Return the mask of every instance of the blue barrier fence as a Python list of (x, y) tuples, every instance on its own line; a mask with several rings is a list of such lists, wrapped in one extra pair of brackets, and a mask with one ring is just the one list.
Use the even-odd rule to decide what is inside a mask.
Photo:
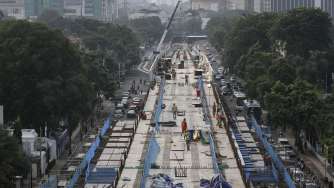
[[(84, 170), (90, 163), (93, 158), (94, 158), (96, 149), (99, 147), (100, 141), (101, 141), (99, 135), (91, 145), (89, 149), (86, 153), (85, 157), (81, 162), (79, 166), (77, 167), (68, 184), (66, 187), (69, 188), (73, 188), (77, 182), (80, 176)], [(104, 120), (104, 125), (101, 130), (100, 133), (103, 137), (108, 130), (110, 126), (110, 122), (112, 117), (112, 115), (111, 113), (105, 121)], [(50, 186), (48, 182), (50, 182), (50, 180), (49, 180), (45, 183), (41, 184), (40, 188), (53, 188), (53, 186)], [(89, 168), (88, 167), (85, 173), (86, 175), (86, 180), (89, 175)]]
[[(204, 86), (202, 78), (199, 78), (198, 81), (197, 85), (200, 89), (200, 94), (203, 108), (203, 113), (205, 117), (205, 122), (211, 126), (211, 128), (213, 124), (211, 119), (210, 116), (209, 105), (206, 98)], [(209, 137), (209, 141), (211, 154), (212, 158), (212, 162), (215, 173), (219, 174), (220, 172), (218, 165), (216, 154), (216, 149), (213, 137), (211, 132), (210, 130)]]
[(267, 140), (267, 138), (264, 133), (263, 133), (261, 128), (258, 124), (254, 117), (255, 116), (251, 116), (251, 126), (255, 128), (258, 139), (259, 138), (265, 149), (268, 153), (272, 159), (273, 162), (275, 166), (281, 174), (283, 177), (286, 184), (289, 188), (296, 188), (296, 187), (291, 177), (288, 172), (283, 163), (274, 150), (271, 145)]
[(57, 183), (57, 177), (54, 175), (50, 175), (48, 179), (42, 184), (41, 184), (40, 188), (57, 188), (58, 184)]
[(144, 164), (144, 168), (143, 175), (142, 177), (140, 186), (141, 188), (145, 188), (147, 178), (149, 175), (149, 171), (152, 165), (155, 161), (158, 154), (160, 150), (159, 144), (158, 144), (154, 135), (156, 134), (154, 133), (153, 133), (149, 141), (149, 145), (147, 153), (145, 159)]
[(162, 105), (164, 90), (165, 80), (163, 79), (161, 79), (159, 91), (159, 96), (158, 103), (155, 110), (155, 126), (156, 132), (159, 132), (160, 130), (160, 126), (159, 122), (160, 118), (160, 115), (162, 111)]
[(164, 90), (165, 81), (163, 78), (160, 83), (159, 94), (158, 102), (155, 108), (154, 120), (155, 122), (155, 131), (157, 132), (152, 132), (151, 137), (150, 135), (148, 150), (147, 150), (144, 162), (144, 166), (143, 175), (141, 180), (140, 185), (141, 188), (145, 188), (147, 178), (149, 175), (149, 171), (152, 165), (155, 161), (160, 150), (159, 144), (157, 142), (155, 136), (155, 134), (159, 132), (160, 130), (160, 126), (159, 122), (160, 118), (160, 115), (162, 111), (162, 105)]

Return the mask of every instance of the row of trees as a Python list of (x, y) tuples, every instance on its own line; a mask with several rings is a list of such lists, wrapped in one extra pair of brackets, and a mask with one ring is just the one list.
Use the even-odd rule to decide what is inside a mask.
[[(0, 104), (4, 106), (4, 118), (7, 123), (12, 123), (15, 127), (14, 133), (17, 137), (8, 137), (6, 132), (0, 130), (0, 152), (1, 170), (0, 187), (10, 187), (12, 177), (18, 175), (25, 175), (27, 162), (18, 144), (21, 128), (33, 128), (38, 131), (47, 125), (49, 131), (56, 130), (59, 126), (61, 120), (67, 122), (69, 130), (73, 130), (77, 126), (79, 121), (85, 121), (93, 113), (101, 93), (107, 97), (113, 96), (118, 75), (118, 63), (127, 68), (139, 62), (140, 57), (139, 50), (139, 43), (134, 33), (128, 27), (102, 23), (91, 20), (83, 19), (71, 20), (52, 16), (48, 19), (39, 19), (45, 23), (33, 23), (26, 21), (4, 20), (0, 22)], [(68, 38), (77, 40), (77, 45), (73, 44)]]
[(333, 110), (334, 102), (333, 97), (323, 96), (322, 91), (329, 92), (331, 87), (331, 74), (334, 70), (334, 53), (331, 35), (332, 24), (329, 15), (319, 9), (295, 9), (284, 14), (266, 13), (253, 15), (244, 13), (233, 17), (217, 17), (210, 20), (207, 28), (211, 43), (222, 53), (224, 66), (228, 68), (230, 72), (236, 74), (245, 80), (247, 92), (250, 97), (258, 99), (269, 112), (273, 125), (277, 127), (293, 128), (298, 139), (301, 131), (306, 131), (307, 137), (314, 141), (324, 140), (334, 133), (334, 127), (331, 123), (334, 117)]

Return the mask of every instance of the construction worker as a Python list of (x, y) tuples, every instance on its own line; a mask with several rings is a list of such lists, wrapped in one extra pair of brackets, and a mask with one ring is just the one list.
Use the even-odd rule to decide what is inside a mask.
[(217, 115), (216, 114), (217, 109), (216, 104), (214, 101), (213, 107), (212, 111), (213, 109), (213, 116)]
[(189, 131), (186, 131), (184, 136), (187, 148), (187, 151), (191, 150), (190, 149), (190, 136), (188, 132)]
[(185, 85), (188, 85), (188, 75), (185, 75)]
[(181, 136), (183, 134), (184, 136), (187, 130), (187, 123), (185, 118), (184, 118), (181, 124), (181, 132), (182, 130)]
[(173, 118), (175, 121), (177, 114), (177, 110), (178, 112), (176, 104), (174, 103), (172, 108)]

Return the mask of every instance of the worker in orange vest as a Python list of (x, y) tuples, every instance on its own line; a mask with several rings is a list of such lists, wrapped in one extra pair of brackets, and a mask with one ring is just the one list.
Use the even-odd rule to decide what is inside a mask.
[(181, 131), (182, 131), (181, 135), (185, 135), (185, 133), (187, 130), (187, 123), (185, 118), (184, 118), (181, 124)]

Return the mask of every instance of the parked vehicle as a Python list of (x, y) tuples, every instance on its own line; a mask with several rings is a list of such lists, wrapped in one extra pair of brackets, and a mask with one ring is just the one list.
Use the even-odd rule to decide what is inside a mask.
[(130, 109), (127, 113), (127, 118), (136, 118), (136, 111), (131, 109), (131, 111)]
[(116, 109), (113, 115), (114, 118), (117, 119), (123, 118), (124, 114), (122, 110), (120, 109), (117, 110)]
[(223, 68), (221, 67), (218, 68), (218, 73), (223, 74)]
[(124, 111), (125, 108), (123, 103), (118, 103), (115, 108), (117, 109), (115, 110), (122, 110), (123, 114), (125, 110)]

